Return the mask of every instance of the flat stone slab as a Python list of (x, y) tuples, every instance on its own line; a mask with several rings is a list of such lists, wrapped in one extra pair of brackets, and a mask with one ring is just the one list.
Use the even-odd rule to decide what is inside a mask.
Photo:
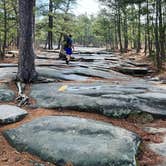
[(53, 69), (44, 67), (42, 68), (37, 68), (37, 73), (38, 71), (39, 75), (47, 78), (51, 78), (61, 80), (76, 81), (85, 81), (89, 78), (88, 77), (84, 76), (82, 76), (74, 74), (65, 74), (64, 75), (63, 70), (61, 70)]
[(80, 53), (84, 53), (91, 52), (89, 53), (100, 52), (105, 52), (105, 48), (101, 48), (89, 47), (75, 47), (75, 50), (78, 50), (76, 51)]
[(146, 63), (142, 63), (131, 61), (128, 60), (127, 62), (130, 64), (131, 64), (137, 67), (148, 67), (150, 65)]
[(6, 102), (13, 101), (15, 97), (15, 95), (13, 91), (9, 89), (6, 85), (0, 85), (0, 102)]
[(9, 54), (19, 54), (19, 51), (16, 51), (12, 50), (7, 52)]
[[(164, 90), (158, 89), (154, 87), (146, 82), (139, 81), (138, 80), (136, 84), (133, 80), (133, 83), (121, 84), (113, 84), (102, 82), (95, 82), (87, 84), (80, 83), (74, 84), (60, 83), (38, 84), (33, 85), (30, 94), (30, 96), (36, 100), (36, 104), (35, 107), (52, 108), (58, 108), (71, 109), (89, 112), (94, 112), (102, 114), (108, 116), (117, 117), (119, 118), (126, 117), (130, 114), (134, 113), (142, 113), (144, 112), (152, 114), (156, 116), (162, 116), (162, 117), (166, 116), (166, 112), (165, 108), (166, 106)], [(158, 100), (154, 101), (155, 95), (160, 96)], [(153, 95), (150, 97), (150, 90)]]
[(74, 68), (62, 68), (56, 69), (58, 68), (41, 67), (37, 67), (37, 71), (39, 74), (39, 75), (44, 77), (57, 79), (64, 80), (84, 81), (91, 77), (95, 77), (107, 79), (122, 79), (126, 80), (127, 79), (131, 79), (122, 74), (111, 70), (109, 71), (101, 71), (105, 69), (101, 69), (101, 68), (97, 70), (98, 69), (89, 68), (74, 66)]
[(10, 81), (14, 79), (16, 75), (17, 69), (16, 67), (2, 67), (4, 68), (0, 68), (0, 74), (1, 72), (0, 76), (0, 80), (6, 80)]
[(15, 64), (3, 63), (1, 65), (0, 63), (0, 68), (9, 67), (17, 67), (19, 65)]
[(110, 124), (102, 122), (80, 118), (65, 116), (50, 116), (37, 119), (29, 123), (25, 124), (18, 128), (10, 130), (4, 132), (4, 135), (7, 139), (17, 150), (21, 151), (25, 151), (38, 156), (44, 160), (51, 162), (59, 166), (63, 166), (70, 161), (74, 166), (104, 166), (108, 165), (113, 166), (113, 165), (120, 166), (136, 166), (135, 156), (139, 145), (140, 141), (139, 137), (135, 134), (122, 128), (116, 127)]
[(19, 108), (19, 107), (14, 106), (10, 105), (0, 105), (0, 124), (5, 124), (12, 123), (16, 122), (20, 120), (27, 115), (27, 111), (24, 110)]
[(126, 76), (120, 73), (110, 70), (109, 72), (104, 71), (100, 70), (102, 69), (98, 70), (91, 68), (80, 68), (82, 67), (78, 68), (77, 66), (77, 68), (65, 70), (62, 72), (65, 74), (74, 74), (86, 76), (91, 77), (96, 77), (108, 79), (116, 78), (119, 79), (117, 78), (121, 78), (125, 79), (126, 77)]
[(54, 59), (54, 60), (58, 58), (59, 57), (59, 53), (56, 53), (55, 50), (53, 52), (49, 51), (50, 52), (46, 51), (42, 51), (41, 53), (37, 54), (36, 59)]
[(157, 128), (147, 127), (145, 128), (144, 129), (144, 130), (150, 133), (156, 134), (157, 133), (166, 133), (166, 128)]

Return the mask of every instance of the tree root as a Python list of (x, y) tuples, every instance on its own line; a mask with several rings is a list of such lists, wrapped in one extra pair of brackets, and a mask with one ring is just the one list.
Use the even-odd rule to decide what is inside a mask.
[(25, 91), (26, 84), (25, 84), (21, 82), (16, 82), (16, 85), (18, 89), (18, 95), (16, 99), (17, 103), (18, 102), (17, 106), (18, 104), (18, 107), (25, 106), (25, 105), (29, 105), (30, 104), (29, 101), (29, 97), (25, 95), (24, 91)]

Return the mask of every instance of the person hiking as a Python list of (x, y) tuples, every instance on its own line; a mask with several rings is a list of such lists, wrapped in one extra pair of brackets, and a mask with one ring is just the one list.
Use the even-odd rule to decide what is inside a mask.
[(66, 43), (64, 44), (64, 48), (66, 55), (66, 64), (69, 64), (70, 58), (71, 60), (72, 50), (74, 50), (74, 47), (72, 39), (72, 35), (71, 34), (69, 35), (64, 38)]

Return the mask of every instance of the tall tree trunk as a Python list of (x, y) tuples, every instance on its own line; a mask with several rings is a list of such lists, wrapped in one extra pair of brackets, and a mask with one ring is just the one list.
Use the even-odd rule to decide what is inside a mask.
[[(131, 43), (131, 48), (134, 49), (136, 49), (136, 44), (137, 46), (135, 36), (136, 36), (135, 33), (135, 19), (133, 19), (132, 23), (131, 32), (132, 36), (132, 40), (133, 46)], [(132, 12), (131, 10), (133, 16), (134, 14), (134, 6), (132, 6)]]
[(0, 39), (0, 60), (3, 60), (3, 53), (2, 44), (1, 37)]
[(16, 32), (17, 34), (15, 39), (16, 43), (15, 45), (18, 50), (19, 48), (19, 21), (18, 8), (18, 1), (16, 0), (17, 1), (13, 1), (12, 6), (13, 10), (15, 14), (16, 20), (16, 27), (17, 25)]
[(37, 77), (37, 73), (35, 69), (35, 54), (33, 48), (33, 8), (34, 4), (33, 0), (19, 0), (19, 20), (20, 36), (19, 55), (19, 62), (18, 67), (17, 78), (21, 81), (26, 83), (34, 81)]
[(19, 35), (20, 37), (19, 27), (17, 27), (17, 31), (16, 44), (17, 49), (19, 49), (19, 37), (20, 39)]
[(58, 42), (58, 46), (57, 49), (60, 49), (62, 39), (63, 35), (61, 32), (60, 35)]
[(3, 8), (4, 6), (4, 33), (3, 44), (3, 48), (2, 59), (3, 59), (5, 54), (5, 50), (7, 46), (7, 9), (6, 4), (7, 6), (6, 2), (7, 4), (6, 0), (2, 1), (4, 2), (3, 6), (4, 4)]
[(118, 35), (120, 48), (120, 51), (122, 54), (123, 50), (122, 44), (121, 33), (121, 17), (120, 8), (118, 5), (118, 19), (117, 23), (118, 31)]
[(147, 42), (149, 54), (150, 57), (152, 53), (151, 45), (150, 42), (151, 44), (150, 37), (150, 32), (149, 25), (150, 27), (149, 22), (149, 0), (146, 1), (147, 5)]
[(53, 49), (53, 31), (52, 33), (53, 27), (53, 15), (52, 17), (53, 11), (53, 1), (51, 0), (49, 0), (49, 23), (48, 27), (49, 25), (48, 36), (48, 48), (49, 50)]
[(127, 17), (126, 6), (125, 6), (123, 11), (124, 13), (124, 51), (127, 52), (128, 52), (128, 30)]
[(161, 9), (162, 2), (163, 1), (159, 0), (158, 4), (159, 6), (159, 35), (160, 49), (161, 57), (164, 61), (165, 59), (165, 43), (166, 45), (165, 41), (165, 37), (163, 36), (165, 36), (165, 32), (164, 28), (166, 27), (163, 26), (162, 11), (162, 7)]
[(145, 44), (143, 45), (145, 45), (144, 52), (146, 56), (147, 54), (147, 28), (146, 30), (147, 24), (145, 27), (145, 32), (144, 36), (145, 38), (145, 42), (144, 40)]
[(116, 49), (118, 49), (118, 39), (117, 35), (118, 37), (117, 32), (117, 22), (115, 18), (115, 26), (114, 31), (115, 33), (114, 34), (115, 48)]
[(159, 14), (158, 16), (159, 10), (159, 0), (156, 0), (156, 12), (155, 27), (155, 40), (156, 54), (156, 58), (157, 68), (159, 72), (162, 66), (160, 65), (162, 64), (161, 61), (160, 52), (159, 37), (159, 33), (158, 22)]
[(139, 3), (139, 7), (138, 16), (138, 32), (137, 45), (137, 53), (140, 52), (141, 46), (141, 3)]
[[(33, 8), (34, 10), (33, 10), (33, 27), (32, 27), (33, 28), (33, 43), (34, 43), (34, 45), (35, 45), (35, 7), (36, 7), (36, 0), (33, 0)], [(35, 46), (34, 46), (35, 47)]]

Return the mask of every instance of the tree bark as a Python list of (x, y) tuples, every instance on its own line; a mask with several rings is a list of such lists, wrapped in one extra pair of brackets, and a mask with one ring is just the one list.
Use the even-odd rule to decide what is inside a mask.
[(151, 43), (150, 39), (150, 35), (149, 22), (149, 0), (146, 1), (147, 5), (147, 42), (149, 54), (150, 57), (152, 53), (151, 45), (150, 43)]
[(144, 52), (146, 56), (147, 54), (147, 33), (146, 35), (147, 31), (147, 27), (146, 29), (147, 25), (146, 24), (145, 28), (145, 32), (144, 36), (145, 38), (145, 42), (144, 40), (145, 44), (143, 45), (145, 45)]
[(16, 20), (17, 29), (16, 30), (16, 34), (17, 34), (15, 39), (16, 43), (15, 45), (18, 50), (19, 48), (19, 20), (18, 7), (18, 1), (16, 0), (12, 2), (12, 7), (15, 14)]
[(127, 18), (126, 5), (123, 10), (124, 14), (124, 51), (127, 52), (128, 52), (128, 29)]
[(139, 3), (139, 7), (138, 16), (138, 32), (137, 45), (137, 53), (140, 52), (141, 46), (141, 3)]
[(115, 45), (115, 49), (118, 49), (118, 39), (117, 35), (118, 37), (117, 32), (117, 22), (115, 18), (115, 22), (114, 33), (114, 37)]
[(120, 8), (118, 5), (118, 19), (117, 23), (118, 33), (119, 40), (120, 50), (121, 54), (123, 51), (122, 43), (121, 34), (121, 17)]
[(19, 0), (19, 20), (20, 36), (19, 55), (19, 62), (18, 66), (17, 79), (18, 79), (23, 82), (28, 83), (34, 81), (37, 77), (37, 73), (35, 69), (35, 54), (33, 48), (33, 11), (34, 1), (32, 0)]
[[(35, 22), (37, 21), (35, 20), (35, 10), (33, 10), (33, 43), (34, 43), (34, 45), (35, 45)], [(35, 9), (36, 6), (36, 0), (33, 0), (33, 9)], [(35, 47), (35, 46), (34, 46)]]
[[(135, 37), (136, 36), (135, 31), (136, 28), (135, 23), (135, 18), (133, 18), (131, 31), (132, 37), (132, 42), (131, 47), (132, 49), (136, 49), (137, 47), (137, 45)], [(132, 6), (132, 12), (131, 10), (133, 17), (134, 15), (134, 6)]]
[(158, 29), (159, 31), (158, 24), (158, 20), (159, 14), (158, 16), (159, 10), (159, 0), (156, 0), (156, 12), (155, 27), (155, 40), (156, 54), (156, 58), (157, 68), (159, 72), (162, 66), (161, 67), (162, 62), (161, 64), (160, 50), (159, 39), (159, 34)]
[(60, 35), (58, 42), (58, 46), (57, 49), (60, 49), (62, 39), (63, 35), (61, 32)]
[(0, 39), (0, 61), (3, 60), (3, 55), (2, 44), (1, 37)]
[(3, 6), (4, 4), (3, 8), (4, 6), (4, 33), (3, 44), (3, 48), (2, 57), (1, 58), (3, 59), (5, 54), (5, 50), (7, 46), (7, 13), (6, 4), (6, 0), (2, 1), (4, 2)]
[(48, 36), (48, 48), (49, 50), (53, 49), (53, 31), (52, 33), (53, 27), (53, 18), (52, 13), (53, 15), (53, 4), (52, 0), (49, 0), (49, 23), (48, 27), (49, 25)]
[(165, 59), (165, 40), (164, 35), (165, 37), (165, 32), (163, 24), (162, 11), (161, 4), (162, 6), (162, 4), (161, 0), (159, 0), (158, 4), (159, 6), (159, 35), (160, 49), (161, 57), (164, 61)]

